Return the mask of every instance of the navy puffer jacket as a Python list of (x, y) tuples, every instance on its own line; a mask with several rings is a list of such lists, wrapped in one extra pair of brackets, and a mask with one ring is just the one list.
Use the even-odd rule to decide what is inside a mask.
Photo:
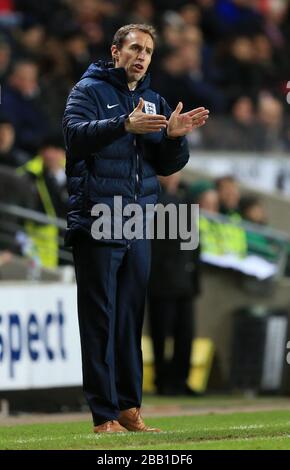
[(113, 196), (123, 196), (123, 205), (130, 203), (138, 203), (143, 207), (147, 204), (155, 204), (158, 196), (159, 184), (156, 175), (169, 175), (176, 172), (185, 166), (189, 157), (186, 138), (168, 139), (164, 131), (139, 135), (125, 132), (124, 121), (137, 105), (141, 96), (145, 100), (144, 112), (162, 114), (169, 118), (171, 111), (164, 98), (149, 88), (150, 78), (146, 76), (140, 81), (134, 91), (130, 91), (127, 84), (126, 74), (124, 68), (113, 68), (112, 64), (100, 62), (91, 65), (78, 83), (73, 88), (68, 98), (63, 120), (63, 127), (67, 154), (66, 171), (68, 179), (69, 203), (68, 216), (67, 245), (72, 243), (74, 234), (78, 231), (90, 232), (92, 222), (91, 209), (96, 203), (105, 203), (113, 207)]

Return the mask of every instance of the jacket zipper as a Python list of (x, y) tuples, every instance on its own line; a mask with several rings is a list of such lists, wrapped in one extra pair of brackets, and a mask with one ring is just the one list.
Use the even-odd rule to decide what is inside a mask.
[[(134, 141), (133, 144), (135, 148), (136, 152), (135, 153), (136, 158), (135, 162), (136, 166), (135, 181), (135, 188), (134, 197), (134, 201), (137, 201), (138, 197), (139, 178), (139, 156), (137, 152), (137, 146), (136, 137), (134, 137)], [(134, 96), (133, 92), (132, 94), (133, 110), (135, 107)]]

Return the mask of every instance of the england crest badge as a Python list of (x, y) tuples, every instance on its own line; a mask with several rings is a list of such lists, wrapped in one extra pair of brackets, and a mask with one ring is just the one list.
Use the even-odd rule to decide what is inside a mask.
[(156, 107), (155, 103), (149, 102), (144, 100), (144, 105), (145, 113), (148, 114), (157, 114), (156, 111)]

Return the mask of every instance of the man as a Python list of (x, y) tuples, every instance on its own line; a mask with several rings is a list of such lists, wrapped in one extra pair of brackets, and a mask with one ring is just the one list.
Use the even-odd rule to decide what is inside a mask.
[[(148, 25), (127, 25), (116, 31), (111, 49), (114, 65), (100, 63), (91, 65), (69, 96), (63, 122), (67, 153), (67, 165), (68, 187), (70, 196), (68, 222), (67, 242), (72, 244), (78, 285), (78, 307), (82, 354), (84, 391), (92, 413), (95, 432), (158, 431), (145, 425), (140, 414), (142, 394), (142, 361), (141, 340), (145, 298), (150, 262), (149, 240), (141, 239), (95, 240), (91, 233), (92, 224), (95, 219), (91, 212), (93, 205), (103, 203), (113, 208), (114, 195), (122, 196), (123, 207), (135, 202), (142, 208), (157, 201), (158, 185), (156, 174), (169, 175), (181, 169), (187, 163), (189, 156), (184, 135), (206, 122), (208, 111), (202, 108), (181, 114), (182, 102), (172, 114), (165, 100), (149, 88), (149, 78), (146, 74), (155, 45), (155, 30)], [(127, 223), (124, 215), (122, 223)]]
[(27, 152), (32, 153), (36, 151), (39, 144), (48, 132), (48, 124), (39, 101), (39, 74), (38, 65), (29, 59), (20, 59), (13, 64), (7, 80), (7, 87), (3, 89), (2, 96), (1, 111), (11, 122), (15, 128), (16, 138), (16, 145)]
[(241, 197), (241, 193), (238, 181), (234, 177), (230, 175), (224, 175), (226, 176), (219, 177), (216, 181), (216, 189), (217, 189), (220, 206), (220, 212), (225, 215), (227, 215), (234, 220), (240, 220), (239, 209), (239, 205)]
[[(192, 344), (194, 332), (194, 302), (199, 293), (199, 250), (180, 250), (181, 238), (171, 239), (169, 235), (169, 216), (165, 223), (166, 233), (164, 239), (154, 238), (152, 245), (152, 264), (148, 292), (149, 320), (154, 353), (154, 365), (156, 392), (160, 395), (189, 395), (194, 396), (197, 394), (186, 384), (189, 375)], [(188, 186), (180, 180), (180, 171), (167, 177), (159, 177), (163, 189), (158, 202), (165, 206), (175, 206), (178, 214), (178, 206), (182, 204), (188, 206), (188, 229), (191, 225), (190, 206), (193, 201)], [(165, 344), (170, 337), (173, 341), (173, 350), (170, 358)], [(182, 224), (182, 218), (179, 214), (177, 219), (178, 225)]]
[[(65, 166), (65, 154), (62, 143), (58, 141), (58, 138), (53, 136), (45, 138), (42, 143), (36, 156), (18, 169), (18, 174), (24, 175), (29, 182), (34, 192), (34, 209), (52, 218), (65, 218), (67, 211), (67, 200), (68, 198), (66, 185)], [(30, 238), (33, 242), (40, 262), (43, 267), (53, 269), (57, 267), (59, 263), (59, 229), (53, 224), (41, 224), (30, 221), (25, 222), (25, 229)]]
[[(1, 165), (0, 161), (0, 200), (1, 204), (10, 205), (14, 205), (29, 209), (33, 209), (34, 194), (30, 183), (23, 177), (17, 175), (14, 168), (11, 168), (7, 165)], [(7, 212), (0, 210), (0, 222), (1, 232), (0, 249), (8, 250), (19, 255), (19, 247), (16, 238), (15, 227), (20, 225), (20, 220), (16, 215), (5, 213)]]
[(11, 121), (4, 116), (0, 116), (0, 165), (12, 168), (16, 168), (21, 165), (26, 163), (29, 159), (29, 155), (23, 151), (15, 147), (15, 130), (13, 125)]

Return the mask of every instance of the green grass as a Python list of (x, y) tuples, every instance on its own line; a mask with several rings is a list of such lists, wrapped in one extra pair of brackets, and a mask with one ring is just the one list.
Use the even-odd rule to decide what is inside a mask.
[(148, 433), (129, 433), (109, 435), (103, 434), (96, 435), (91, 432), (91, 424), (87, 422), (76, 422), (61, 424), (21, 425), (0, 427), (0, 449), (18, 450), (23, 449), (86, 449), (95, 450), (102, 449), (109, 450), (140, 449), (173, 450), (177, 449), (188, 450), (215, 449), (262, 449), (290, 450), (290, 413), (286, 411), (268, 411), (266, 412), (236, 413), (223, 415), (219, 414), (213, 414), (198, 416), (188, 416), (168, 417), (145, 419), (148, 424), (160, 427), (164, 431), (160, 434)]

